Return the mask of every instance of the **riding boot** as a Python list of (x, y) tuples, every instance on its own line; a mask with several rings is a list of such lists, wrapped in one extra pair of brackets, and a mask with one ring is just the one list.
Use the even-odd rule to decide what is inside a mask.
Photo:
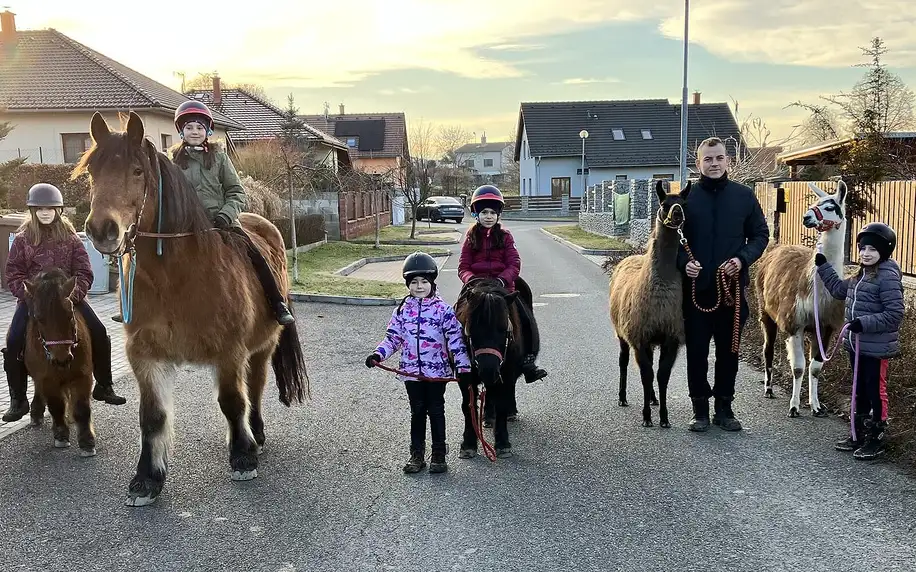
[(539, 333), (536, 328), (534, 321), (532, 309), (526, 306), (522, 299), (517, 297), (516, 301), (518, 314), (525, 332), (525, 354), (521, 367), (522, 372), (525, 377), (526, 383), (532, 383), (545, 377), (549, 374), (535, 363), (539, 352)]
[(854, 423), (857, 438), (854, 440), (851, 434), (843, 440), (839, 441), (835, 444), (835, 449), (839, 451), (850, 452), (857, 450), (866, 444), (866, 433), (865, 422), (868, 417), (866, 414), (856, 414)]
[(430, 415), (430, 430), (432, 437), (431, 455), (429, 469), (429, 473), (441, 473), (447, 471), (446, 455), (447, 447), (445, 437), (445, 418), (444, 413), (440, 415)]
[(7, 422), (17, 421), (29, 412), (29, 403), (27, 397), (27, 371), (24, 363), (13, 356), (9, 356), (6, 348), (2, 348), (3, 362), (9, 388), (10, 398), (10, 407), (2, 417), (2, 421)]
[(232, 231), (246, 239), (249, 257), (259, 280), (264, 290), (271, 308), (275, 314), (278, 322), (283, 326), (295, 323), (295, 319), (291, 312), (272, 272), (265, 258), (248, 236), (241, 228)]
[(111, 359), (111, 348), (110, 337), (106, 335), (100, 340), (93, 339), (92, 354), (94, 374), (96, 382), (92, 395), (94, 399), (114, 405), (122, 405), (126, 403), (126, 398), (118, 395), (114, 392)]
[(716, 425), (726, 431), (741, 431), (743, 428), (739, 420), (736, 418), (732, 409), (732, 399), (716, 397), (714, 401), (715, 412), (712, 420), (712, 424)]
[(876, 422), (870, 419), (866, 421), (866, 440), (864, 445), (853, 453), (854, 458), (861, 460), (872, 460), (884, 454), (885, 452), (885, 445), (886, 431), (888, 425), (886, 421), (882, 421)]
[(118, 323), (123, 323), (123, 315), (120, 313), (111, 317), (112, 321), (114, 321)]
[(710, 425), (709, 412), (709, 403), (708, 398), (692, 398), (694, 415), (689, 424), (688, 429), (695, 432), (704, 432), (708, 431)]

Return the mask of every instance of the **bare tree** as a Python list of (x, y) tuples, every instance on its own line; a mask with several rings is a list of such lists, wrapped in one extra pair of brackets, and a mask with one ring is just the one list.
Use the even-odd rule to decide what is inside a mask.
[(838, 113), (827, 105), (821, 104), (810, 104), (797, 101), (785, 107), (796, 107), (806, 110), (809, 114), (800, 126), (800, 142), (805, 145), (814, 145), (839, 139), (845, 131)]
[(436, 154), (438, 150), (435, 127), (421, 119), (410, 129), (410, 143), (411, 155), (402, 159), (407, 169), (397, 171), (398, 186), (404, 190), (405, 202), (410, 206), (411, 216), (411, 229), (410, 238), (414, 240), (416, 231), (416, 216), (418, 207), (429, 198), (432, 192), (434, 179), (437, 169)]
[(441, 157), (437, 175), (444, 194), (457, 195), (472, 184), (472, 174), (470, 168), (465, 164), (470, 160), (474, 160), (475, 154), (460, 150), (472, 140), (473, 134), (458, 124), (457, 126), (443, 126), (438, 129), (435, 140), (436, 154)]
[(742, 119), (738, 113), (739, 103), (733, 100), (736, 120), (739, 124), (740, 137), (729, 137), (725, 139), (726, 147), (734, 148), (735, 156), (729, 169), (729, 178), (750, 185), (758, 182), (786, 176), (788, 172), (786, 167), (777, 163), (776, 158), (777, 154), (790, 147), (798, 138), (798, 129), (794, 129), (786, 136), (774, 140), (770, 129), (763, 118), (750, 114)]
[(520, 162), (514, 160), (514, 152), (517, 142), (516, 134), (513, 130), (507, 139), (508, 145), (507, 149), (502, 153), (502, 165), (501, 170), (503, 174), (503, 179), (501, 189), (504, 194), (520, 194)]

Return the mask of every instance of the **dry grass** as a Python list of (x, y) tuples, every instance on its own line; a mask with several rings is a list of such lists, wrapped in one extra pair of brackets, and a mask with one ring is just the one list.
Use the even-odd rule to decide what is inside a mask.
[(263, 216), (269, 220), (275, 220), (286, 217), (288, 212), (288, 208), (276, 192), (264, 183), (255, 179), (250, 176), (245, 176), (241, 182), (248, 196), (248, 211)]

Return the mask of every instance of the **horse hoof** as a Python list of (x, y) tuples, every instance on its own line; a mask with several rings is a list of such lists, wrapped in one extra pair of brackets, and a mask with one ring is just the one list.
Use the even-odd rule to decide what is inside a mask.
[(765, 397), (770, 399), (774, 399), (775, 397), (774, 393), (771, 387), (765, 391)]
[(659, 426), (662, 428), (671, 428), (670, 422), (666, 420), (662, 420), (661, 422), (660, 420)]
[(30, 421), (29, 426), (35, 428), (41, 427), (43, 424), (44, 420), (43, 416), (41, 417), (31, 417)]
[(86, 457), (84, 458), (92, 457), (96, 456), (97, 453), (95, 448), (90, 448), (92, 449), (81, 449), (79, 453), (81, 457)]
[(56, 439), (54, 441), (54, 447), (57, 448), (67, 448), (71, 445), (68, 441)]
[(485, 419), (483, 425), (486, 428), (492, 428), (494, 424), (494, 421), (491, 419)]
[(513, 414), (515, 415), (510, 415), (507, 417), (507, 421), (510, 422), (516, 422), (518, 419), (518, 414)]
[(462, 459), (470, 459), (476, 457), (478, 453), (476, 449), (469, 449), (461, 448), (458, 457)]
[(256, 450), (256, 454), (259, 455), (261, 455), (263, 451), (264, 448), (263, 445), (258, 445)]
[(509, 458), (513, 456), (513, 453), (511, 447), (506, 447), (502, 448), (496, 448), (496, 456), (499, 458)]
[(157, 497), (152, 495), (144, 496), (137, 496), (129, 495), (125, 502), (125, 506), (139, 507), (151, 505), (153, 503), (154, 503)]
[(231, 477), (231, 481), (247, 481), (255, 479), (258, 476), (257, 469), (255, 469), (248, 471), (233, 471)]
[(789, 409), (788, 417), (791, 418), (796, 418), (800, 417), (800, 413), (798, 409), (799, 408), (793, 407)]
[(659, 404), (659, 403), (658, 399), (653, 397), (650, 401), (650, 405), (654, 406), (658, 406)]
[(627, 407), (629, 406), (627, 400), (625, 399), (620, 399), (618, 403), (619, 406), (622, 407)]
[(644, 427), (649, 428), (654, 427), (654, 424), (652, 420), (643, 420), (642, 425)]
[(818, 408), (812, 410), (812, 414), (814, 417), (823, 418), (828, 416), (828, 409), (822, 405)]

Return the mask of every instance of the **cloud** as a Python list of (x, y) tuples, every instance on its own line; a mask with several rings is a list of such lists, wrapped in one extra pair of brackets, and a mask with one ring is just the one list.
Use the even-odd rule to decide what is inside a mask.
[(406, 94), (411, 95), (431, 92), (432, 88), (428, 86), (420, 86), (418, 87), (401, 87), (396, 89), (392, 88), (386, 88), (378, 91), (379, 94), (387, 96), (391, 96), (401, 94)]
[(602, 83), (619, 83), (620, 80), (613, 78), (568, 78), (559, 83), (566, 85), (582, 85)]

